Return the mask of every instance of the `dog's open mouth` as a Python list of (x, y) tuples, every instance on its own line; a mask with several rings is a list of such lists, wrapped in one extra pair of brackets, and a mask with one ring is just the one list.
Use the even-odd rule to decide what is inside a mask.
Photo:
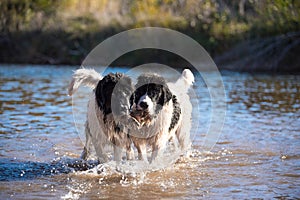
[(134, 121), (139, 125), (137, 126), (144, 126), (142, 125), (146, 124), (150, 123), (151, 119), (150, 114), (149, 116), (149, 112), (141, 110), (135, 110), (135, 111), (130, 113), (130, 115)]

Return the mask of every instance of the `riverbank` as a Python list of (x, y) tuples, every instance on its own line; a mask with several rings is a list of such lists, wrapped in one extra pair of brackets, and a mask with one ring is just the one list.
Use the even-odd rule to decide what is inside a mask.
[[(214, 60), (219, 68), (238, 71), (258, 71), (283, 72), (300, 71), (298, 54), (300, 45), (299, 28), (300, 4), (296, 1), (279, 0), (275, 1), (253, 1), (243, 0), (239, 1), (213, 0), (206, 1), (196, 0), (182, 1), (172, 0), (120, 1), (116, 0), (95, 2), (91, 0), (76, 1), (66, 0), (49, 2), (45, 1), (14, 1), (4, 0), (0, 5), (1, 12), (0, 17), (0, 63), (70, 65), (79, 65), (92, 49), (104, 40), (120, 32), (135, 28), (148, 27), (161, 27), (173, 29), (189, 36), (203, 46)], [(116, 60), (112, 65), (119, 66), (134, 66), (150, 62), (156, 62), (178, 67), (189, 65), (185, 60), (169, 53), (158, 50), (149, 50), (137, 51), (129, 53)]]
[[(1, 63), (21, 64), (40, 64), (63, 65), (80, 65), (89, 52), (97, 45), (97, 41), (100, 41), (106, 36), (114, 35), (107, 31), (96, 34), (86, 34), (81, 37), (73, 37), (72, 34), (60, 31), (55, 31), (51, 33), (37, 32), (18, 33), (2, 37), (1, 42), (1, 48), (6, 50), (1, 51), (0, 60)], [(210, 44), (204, 43), (204, 47), (212, 57), (219, 69), (223, 69), (235, 71), (262, 72), (300, 72), (300, 59), (298, 55), (300, 51), (300, 32), (292, 32), (267, 38), (254, 39), (242, 42), (241, 40), (236, 44), (230, 44), (232, 47), (228, 48), (224, 48), (218, 52), (214, 51)], [(117, 66), (134, 66), (151, 62), (156, 62), (177, 67), (188, 66), (190, 65), (183, 59), (166, 51), (145, 49), (129, 53), (116, 60), (112, 65)], [(228, 45), (231, 41), (225, 41)]]
[(300, 72), (300, 57), (298, 56), (300, 51), (300, 32), (291, 32), (289, 33), (266, 38), (260, 38), (247, 41), (241, 42), (237, 45), (229, 50), (220, 55), (215, 57), (214, 60), (219, 68), (229, 70), (235, 71), (258, 72), (270, 72), (274, 73), (279, 72), (285, 72), (289, 73), (294, 72)]

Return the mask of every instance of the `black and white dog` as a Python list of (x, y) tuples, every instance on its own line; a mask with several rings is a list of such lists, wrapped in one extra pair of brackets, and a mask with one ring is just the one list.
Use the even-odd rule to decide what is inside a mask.
[(147, 146), (151, 146), (152, 152), (151, 161), (155, 160), (159, 153), (162, 152), (168, 142), (172, 138), (177, 138), (179, 144), (182, 150), (184, 150), (188, 148), (190, 144), (190, 138), (189, 140), (192, 107), (187, 92), (194, 81), (194, 77), (191, 71), (186, 68), (179, 79), (174, 83), (168, 83), (160, 76), (153, 74), (146, 74), (139, 76), (135, 87), (136, 89), (131, 98), (131, 106), (132, 104), (130, 115), (136, 120), (138, 125), (130, 127), (130, 136), (134, 144), (138, 151), (138, 157), (142, 160), (147, 159)]
[[(131, 79), (123, 74), (119, 73), (110, 73), (102, 78), (100, 74), (93, 70), (89, 69), (79, 69), (74, 72), (72, 81), (69, 87), (69, 95), (72, 95), (78, 88), (82, 84), (91, 87), (93, 91), (89, 99), (88, 105), (87, 118), (85, 126), (86, 141), (84, 149), (82, 153), (81, 158), (86, 160), (90, 154), (91, 146), (92, 144), (94, 146), (99, 162), (105, 162), (109, 160), (103, 148), (107, 145), (113, 144), (114, 154), (114, 161), (120, 161), (122, 156), (122, 150), (126, 149), (127, 159), (133, 159), (134, 157), (133, 151), (131, 147), (131, 141), (126, 132), (125, 133), (126, 128), (121, 121), (121, 119), (129, 115), (130, 102), (129, 104), (130, 96), (134, 91)], [(117, 83), (119, 87), (116, 87)]]
[(189, 100), (188, 91), (194, 81), (194, 77), (191, 71), (187, 69), (184, 70), (180, 78), (174, 83), (168, 83), (160, 76), (153, 74), (146, 74), (139, 76), (136, 84), (134, 88), (130, 78), (121, 73), (109, 74), (102, 78), (96, 71), (88, 69), (80, 69), (75, 71), (72, 81), (69, 87), (69, 94), (72, 95), (78, 88), (82, 84), (91, 87), (93, 91), (88, 104), (87, 120), (85, 125), (86, 137), (86, 143), (81, 157), (86, 160), (90, 152), (91, 143), (95, 148), (99, 161), (107, 161), (107, 157), (103, 149), (106, 144), (110, 143), (114, 144), (114, 159), (117, 161), (121, 160), (122, 150), (126, 149), (127, 160), (134, 158), (131, 140), (138, 151), (138, 158), (141, 160), (147, 160), (147, 146), (152, 147), (152, 161), (157, 157), (159, 152), (162, 152), (171, 138), (177, 138), (180, 147), (184, 150), (188, 148), (190, 144), (189, 133), (190, 135), (192, 106)]

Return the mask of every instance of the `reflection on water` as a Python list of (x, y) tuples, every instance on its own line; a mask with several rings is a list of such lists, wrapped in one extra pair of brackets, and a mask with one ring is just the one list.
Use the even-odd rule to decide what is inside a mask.
[(255, 112), (260, 113), (264, 112), (269, 114), (272, 113), (276, 114), (279, 110), (281, 114), (282, 113), (293, 113), (299, 111), (299, 83), (298, 85), (299, 78), (296, 76), (281, 76), (277, 77), (271, 76), (258, 76), (252, 77), (246, 81), (244, 83), (239, 90), (234, 90), (229, 92), (230, 98), (231, 99), (230, 103), (242, 103), (245, 105), (245, 109)]
[(226, 91), (228, 107), (226, 120), (221, 137), (211, 152), (201, 152), (201, 142), (209, 126), (210, 114), (210, 97), (201, 78), (197, 76), (197, 84), (195, 88), (199, 98), (191, 101), (198, 101), (200, 106), (198, 111), (200, 128), (196, 132), (193, 141), (194, 148), (189, 157), (180, 159), (174, 166), (157, 171), (146, 171), (142, 173), (123, 174), (115, 171), (114, 165), (110, 163), (96, 166), (93, 162), (83, 163), (77, 159), (81, 152), (83, 146), (74, 126), (71, 104), (71, 98), (67, 96), (67, 87), (74, 67), (32, 66), (0, 66), (0, 112), (1, 116), (0, 125), (0, 199), (10, 199), (74, 198), (125, 198), (129, 199), (144, 198), (185, 198), (190, 199), (251, 198), (299, 198), (300, 156), (300, 76), (294, 75), (255, 75), (224, 72), (223, 79)]

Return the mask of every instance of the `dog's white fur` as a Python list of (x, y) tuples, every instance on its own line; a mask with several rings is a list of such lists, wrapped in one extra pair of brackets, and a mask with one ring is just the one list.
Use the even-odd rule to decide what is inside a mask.
[[(151, 161), (155, 160), (159, 153), (163, 151), (171, 137), (177, 138), (180, 145), (181, 149), (186, 150), (190, 145), (190, 136), (192, 106), (189, 99), (188, 91), (194, 81), (194, 77), (191, 71), (186, 68), (179, 79), (174, 83), (169, 83), (167, 84), (172, 93), (176, 95), (181, 109), (181, 114), (178, 122), (173, 129), (169, 133), (169, 124), (170, 126), (173, 110), (173, 105), (172, 100), (167, 103), (158, 114), (153, 122), (146, 126), (139, 126), (133, 120), (129, 118), (128, 128), (130, 137), (132, 137), (135, 145), (138, 149), (139, 155), (138, 154), (139, 159), (147, 159), (147, 145), (152, 146), (152, 152)], [(112, 124), (106, 123), (98, 119), (103, 119), (102, 112), (100, 112), (96, 101), (94, 91), (89, 98), (87, 118), (85, 126), (86, 137), (86, 141), (84, 149), (80, 158), (87, 159), (90, 152), (91, 143), (94, 145), (99, 161), (106, 162), (108, 159), (104, 151), (104, 146), (110, 143), (108, 137), (103, 133), (103, 129), (110, 130), (109, 132), (113, 133), (114, 126)], [(70, 96), (78, 89), (81, 84), (89, 87), (94, 90), (98, 83), (103, 77), (93, 69), (86, 69), (82, 68), (75, 71), (71, 82), (68, 89)], [(114, 145), (114, 158), (120, 161), (122, 150), (118, 145)], [(127, 149), (127, 159), (133, 159), (133, 153), (132, 149)], [(146, 96), (144, 101), (147, 101)]]
[[(91, 143), (92, 143), (94, 147), (99, 161), (102, 162), (107, 162), (108, 158), (104, 150), (104, 147), (111, 144), (111, 138), (115, 136), (114, 123), (113, 124), (114, 119), (112, 114), (107, 115), (106, 122), (103, 121), (103, 113), (100, 111), (96, 101), (94, 93), (92, 93), (89, 99), (87, 116), (87, 120), (85, 126), (86, 137), (86, 141), (84, 149), (81, 156), (82, 159), (86, 159), (90, 153)], [(114, 156), (114, 161), (120, 161), (122, 156), (123, 144), (113, 144)], [(134, 157), (133, 150), (131, 149), (129, 144), (128, 148), (126, 148), (126, 155), (128, 160), (132, 160)], [(119, 133), (117, 137), (121, 137), (121, 141), (128, 141), (127, 134), (125, 133)], [(104, 133), (105, 130), (106, 136)]]
[[(94, 91), (92, 92), (89, 98), (87, 113), (87, 119), (85, 125), (85, 130), (86, 140), (85, 144), (84, 149), (80, 157), (85, 160), (89, 157), (91, 149), (91, 145), (93, 145), (95, 149), (97, 157), (100, 162), (107, 162), (108, 160), (107, 154), (105, 152), (104, 147), (111, 144), (111, 139), (115, 133), (113, 121), (114, 121), (112, 113), (106, 116), (106, 124), (103, 120), (103, 114), (100, 110), (97, 104)], [(68, 89), (69, 95), (72, 95), (79, 87), (82, 84), (89, 87), (94, 90), (100, 80), (102, 80), (102, 77), (99, 73), (92, 69), (81, 68), (75, 71), (71, 82)], [(116, 144), (113, 146), (114, 152), (114, 161), (121, 161), (122, 151), (122, 145)], [(134, 156), (132, 148), (127, 148), (126, 151), (127, 159), (133, 159)], [(121, 140), (127, 140), (127, 133), (120, 133), (117, 137), (122, 137)]]
[(168, 130), (171, 123), (172, 116), (173, 110), (173, 104), (171, 99), (165, 106), (163, 106), (161, 111), (156, 115), (155, 119), (152, 119), (149, 124), (138, 124), (134, 123), (130, 126), (130, 130), (129, 134), (132, 139), (134, 144), (137, 148), (138, 152), (138, 158), (141, 160), (147, 160), (147, 146), (152, 146), (152, 156), (151, 161), (155, 158), (159, 149), (163, 149), (165, 143), (168, 139), (170, 134)]
[(176, 95), (181, 108), (181, 120), (179, 124), (180, 124), (178, 128), (179, 129), (176, 133), (177, 138), (180, 146), (182, 150), (186, 150), (190, 148), (191, 147), (190, 134), (192, 124), (192, 105), (190, 100), (190, 96), (188, 94), (189, 89), (191, 88), (195, 80), (193, 74), (189, 69), (185, 69), (179, 79), (174, 83), (168, 83), (168, 85), (172, 93)]
[[(178, 122), (173, 129), (169, 132), (169, 127), (171, 123), (173, 111), (173, 104), (172, 99), (164, 105), (161, 111), (157, 115), (149, 124), (141, 126), (134, 125), (130, 127), (130, 133), (132, 140), (138, 151), (138, 158), (141, 160), (147, 160), (147, 146), (150, 146), (152, 150), (151, 161), (152, 162), (163, 152), (168, 142), (172, 138), (177, 138), (178, 142), (180, 146), (181, 150), (185, 151), (191, 146), (190, 137), (191, 123), (192, 107), (188, 93), (189, 88), (191, 87), (194, 81), (194, 77), (192, 73), (189, 69), (185, 69), (179, 79), (175, 83), (171, 82), (167, 83), (168, 86), (173, 95), (175, 95), (180, 105), (181, 113)], [(145, 94), (140, 98), (139, 102), (145, 101), (149, 106), (149, 113), (153, 112), (154, 107), (152, 102), (149, 97)]]

